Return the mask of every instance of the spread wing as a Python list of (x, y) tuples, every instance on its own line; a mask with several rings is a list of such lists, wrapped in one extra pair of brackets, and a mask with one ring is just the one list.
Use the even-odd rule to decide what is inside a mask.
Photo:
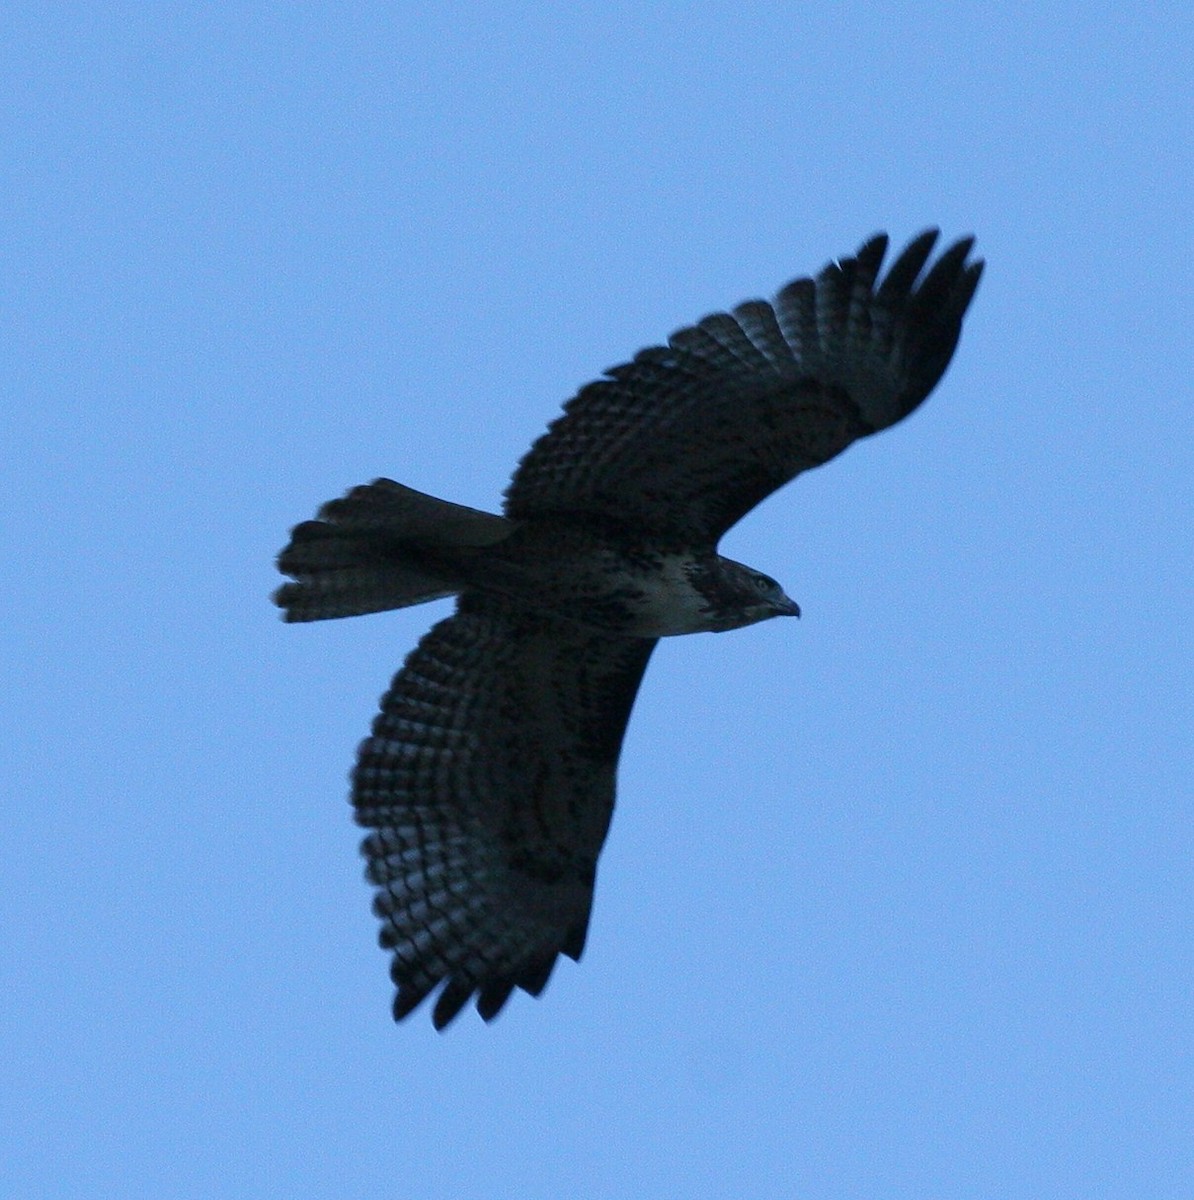
[(507, 490), (505, 512), (515, 519), (560, 512), (593, 514), (644, 527), (686, 545), (711, 545), (751, 508), (798, 473), (829, 460), (856, 440), (901, 420), (922, 402), (946, 370), (982, 269), (982, 261), (966, 262), (974, 239), (957, 241), (921, 276), (938, 234), (934, 229), (916, 238), (878, 281), (888, 238), (878, 234), (853, 256), (827, 266), (816, 279), (800, 278), (783, 289), (772, 302), (751, 301), (672, 334), (666, 347), (651, 347), (582, 389), (522, 460)]
[(393, 681), (354, 769), (352, 798), (358, 822), (372, 830), (362, 843), (367, 878), (377, 887), (374, 909), (382, 921), (381, 945), (393, 952), (394, 1014), (400, 1020), (443, 981), (432, 1016), (437, 1029), (447, 1024), (474, 995), (486, 1021), (498, 1012), (516, 986), (537, 995), (546, 983), (559, 953), (579, 958), (587, 930), (597, 858), (612, 816), (616, 763), (630, 710), (655, 641), (615, 638), (487, 597), (465, 595), (456, 613), (426, 634)]

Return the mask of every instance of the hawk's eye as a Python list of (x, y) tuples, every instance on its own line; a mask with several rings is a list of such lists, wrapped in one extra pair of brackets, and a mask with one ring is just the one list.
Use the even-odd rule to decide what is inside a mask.
[(775, 592), (779, 591), (779, 585), (777, 581), (761, 573), (755, 573), (755, 581), (762, 592)]

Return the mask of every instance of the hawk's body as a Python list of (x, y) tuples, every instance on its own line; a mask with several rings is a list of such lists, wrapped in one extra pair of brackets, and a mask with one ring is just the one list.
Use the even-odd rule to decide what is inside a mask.
[(799, 611), (772, 579), (716, 554), (720, 535), (776, 487), (911, 412), (937, 383), (951, 357), (983, 264), (966, 262), (971, 240), (956, 243), (921, 277), (937, 234), (916, 238), (878, 283), (887, 238), (876, 236), (851, 257), (784, 288), (773, 305), (758, 300), (704, 320), (583, 389), (518, 466), (501, 517), (437, 500), (385, 479), (357, 488), (294, 530), (278, 566), (293, 579), (275, 597), (291, 621), (375, 612), (457, 593), (457, 612), (427, 633), (394, 680), (352, 774), (356, 819), (372, 831), (363, 844), (384, 946), (392, 951), (396, 1017), (405, 1016), (442, 982), (433, 1021), (442, 1028), (475, 993), (479, 1012), (489, 1020), (517, 986), (537, 995), (561, 952), (578, 959), (585, 941), (597, 858), (612, 816), (616, 762), (633, 699), (658, 637), (732, 628)]

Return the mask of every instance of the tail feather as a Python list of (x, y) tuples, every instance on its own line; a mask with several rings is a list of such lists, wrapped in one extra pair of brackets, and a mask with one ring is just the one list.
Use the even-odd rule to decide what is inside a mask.
[(382, 478), (354, 488), (344, 497), (327, 502), (317, 516), (343, 529), (378, 530), (415, 541), (426, 539), (438, 545), (467, 546), (478, 547), (497, 543), (509, 536), (513, 525), (503, 517), (439, 499), (386, 479)]
[(499, 542), (510, 535), (514, 525), (502, 517), (440, 500), (381, 478), (321, 507), (317, 519), (298, 524), (278, 559), (279, 571), (294, 578), (273, 594), (287, 621), (310, 621), (382, 611), (430, 601), (460, 591), (461, 584), (451, 567), (452, 550), (474, 550)]

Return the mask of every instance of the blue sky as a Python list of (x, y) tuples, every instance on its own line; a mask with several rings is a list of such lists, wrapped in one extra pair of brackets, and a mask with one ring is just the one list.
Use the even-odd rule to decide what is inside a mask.
[[(634, 5), (594, 4), (23, 5), (3, 18), (3, 379), (6, 734), (0, 1107), (0, 1191), (19, 1197), (771, 1197), (834, 1198), (1184, 1197), (1194, 1192), (1191, 915), (1192, 287), (1190, 71), (1194, 17), (1178, 3)], [(423, 1012), (397, 1028), (346, 802), (346, 771), (392, 671), (446, 605), (317, 626), (284, 627), (268, 601), (287, 528), (351, 485), (382, 474), (465, 503), (493, 508), (516, 460), (576, 387), (680, 325), (812, 271), (881, 228), (901, 243), (928, 224), (976, 236), (989, 266), (948, 377), (916, 416), (775, 495), (728, 536), (725, 551), (780, 578), (805, 619), (667, 642), (655, 656), (631, 722), (585, 959), (562, 964), (539, 1001), (519, 994), (491, 1027), (469, 1012), (441, 1036)]]

